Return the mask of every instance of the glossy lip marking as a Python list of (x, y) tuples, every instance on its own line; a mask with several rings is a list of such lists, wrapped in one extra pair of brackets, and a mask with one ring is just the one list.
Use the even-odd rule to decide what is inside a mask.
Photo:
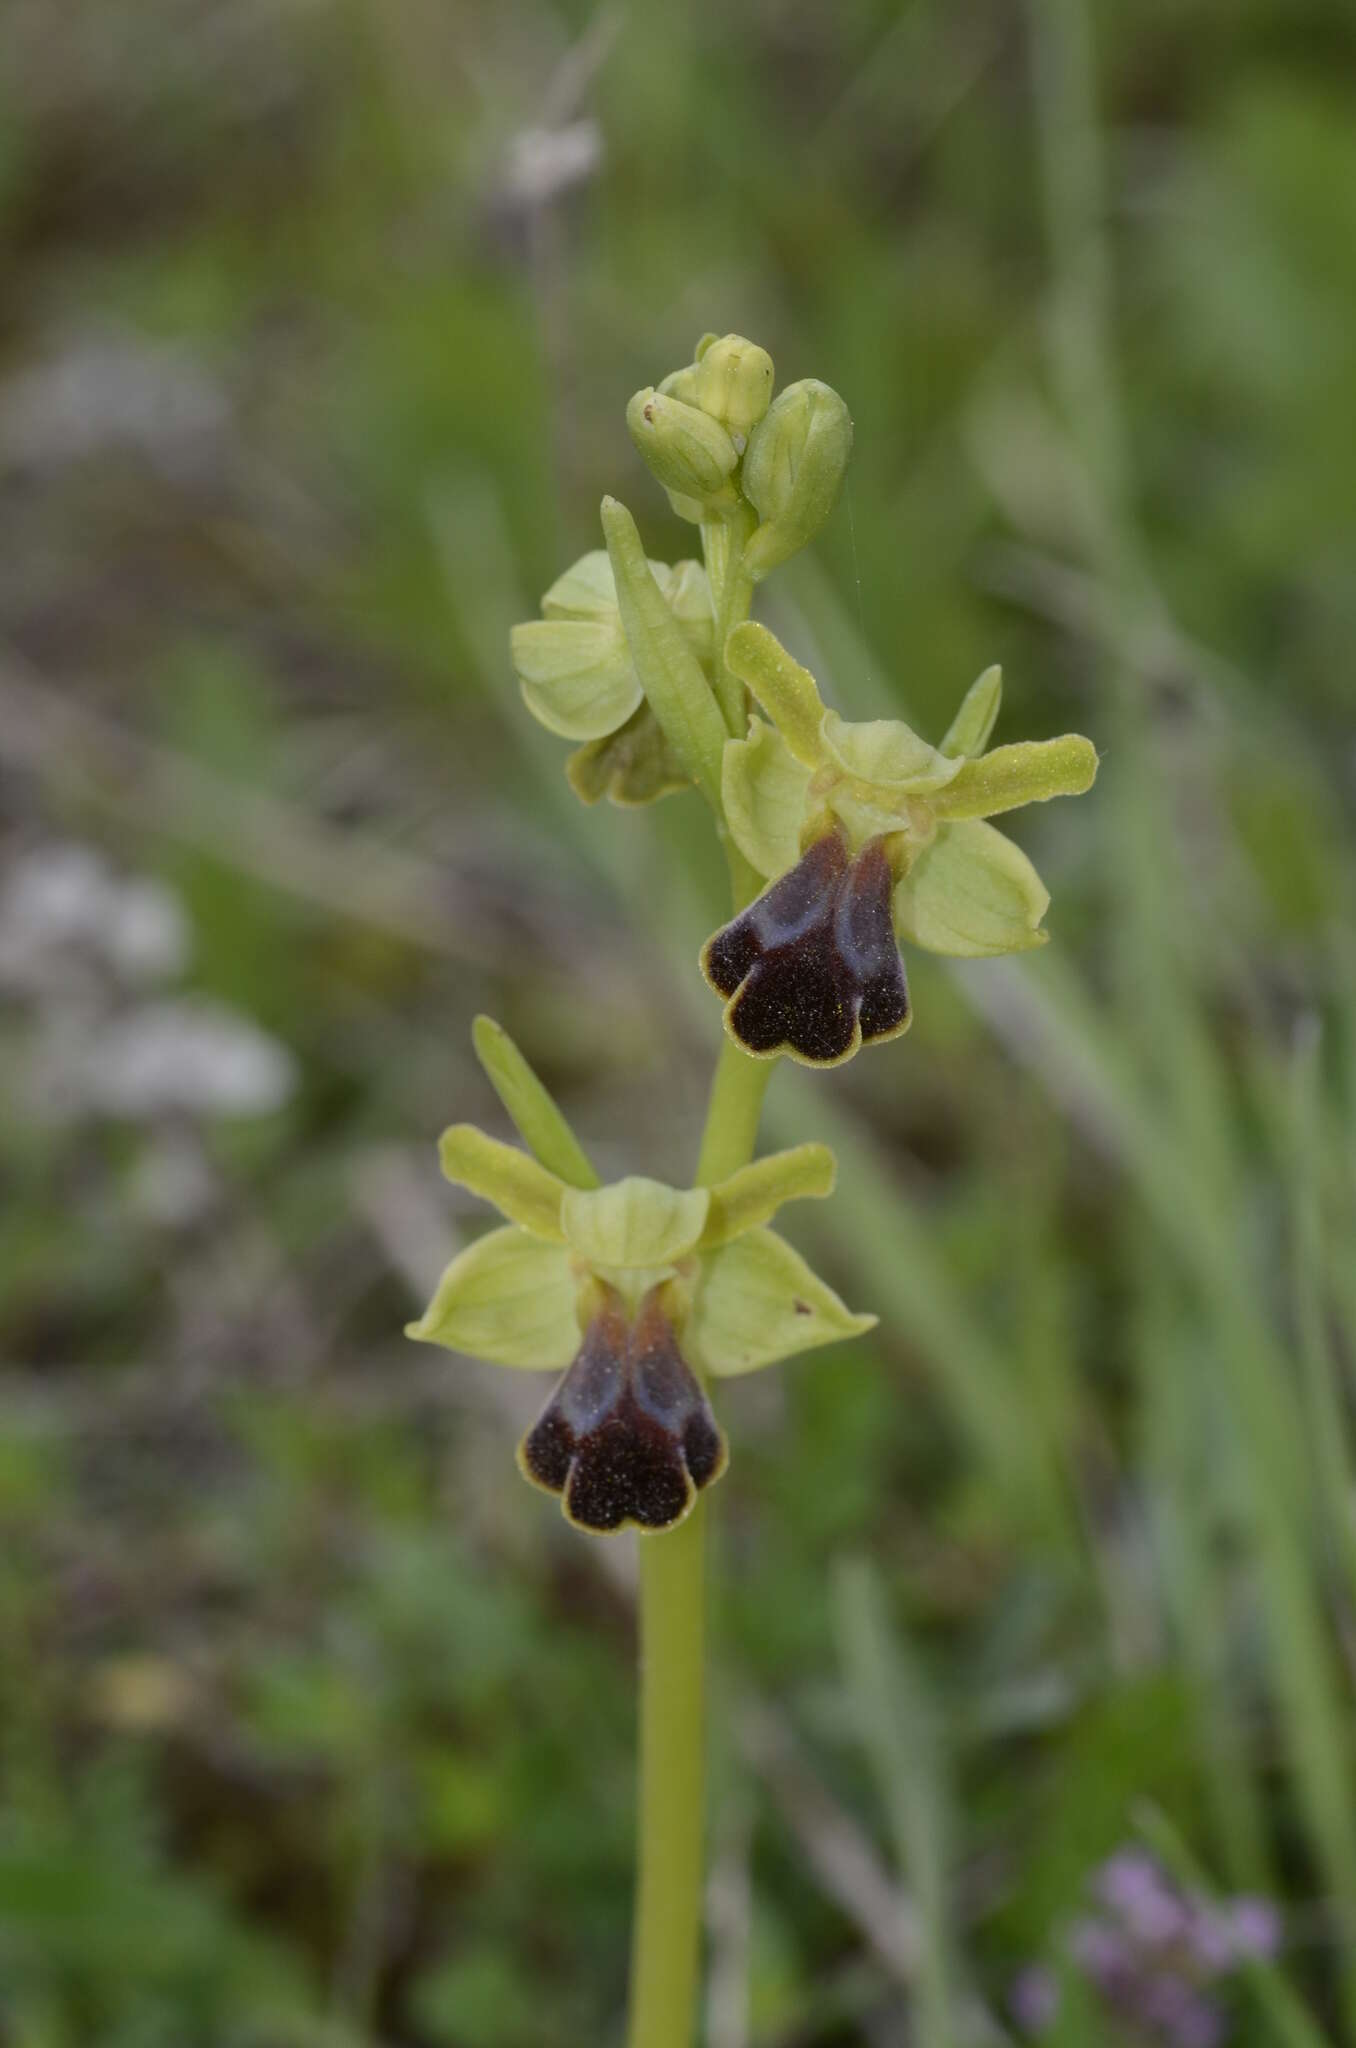
[(519, 1448), (518, 1463), (525, 1476), (542, 1489), (562, 1495), (565, 1517), (581, 1528), (597, 1532), (615, 1531), (629, 1523), (650, 1531), (671, 1528), (690, 1511), (698, 1490), (719, 1478), (727, 1463), (726, 1445), (705, 1393), (681, 1353), (671, 1325), (651, 1290), (631, 1325), (615, 1296), (591, 1320), (579, 1352)]
[(835, 829), (813, 844), (799, 862), (705, 944), (700, 961), (707, 980), (727, 1000), (725, 1019), (732, 1036), (754, 1056), (771, 1057), (785, 1051), (806, 1064), (835, 1065), (851, 1057), (861, 1044), (898, 1036), (910, 1022), (908, 991), (891, 915), (892, 874), (882, 839), (872, 840), (851, 860), (842, 834)]

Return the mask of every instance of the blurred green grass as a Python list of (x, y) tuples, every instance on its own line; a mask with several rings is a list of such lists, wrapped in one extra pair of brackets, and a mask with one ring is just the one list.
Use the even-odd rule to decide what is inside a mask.
[[(830, 1078), (777, 1077), (769, 1129), (838, 1146), (841, 1193), (803, 1229), (880, 1336), (730, 1390), (733, 1463), (718, 1515), (716, 1894), (708, 2048), (1003, 2039), (1009, 1985), (1085, 1906), (1089, 1874), (1151, 1803), (1210, 1885), (1284, 1903), (1281, 1977), (1241, 1985), (1227, 2039), (1356, 2041), (1353, 1442), (1356, 1012), (1351, 830), (1356, 572), (1356, 27), (1340, 0), (1139, 7), (887, 5), (627, 8), (147, 0), (7, 1), (0, 92), (0, 855), (5, 873), (69, 840), (176, 891), (193, 933), (185, 980), (291, 1050), (296, 1089), (267, 1115), (128, 1117), (87, 1105), (57, 1055), (92, 1007), (129, 1003), (90, 971), (0, 994), (0, 2043), (6, 2047), (551, 2048), (617, 2034), (629, 1903), (633, 1644), (626, 1546), (586, 1546), (511, 1471), (519, 1389), (401, 1343), (408, 1309), (474, 1217), (438, 1186), (432, 1137), (453, 1116), (499, 1121), (468, 1044), (482, 1008), (513, 1030), (603, 1167), (685, 1176), (717, 1021), (690, 964), (719, 903), (719, 875), (687, 798), (647, 815), (580, 814), (507, 674), (506, 628), (596, 535), (601, 492), (624, 496), (657, 555), (690, 549), (628, 447), (623, 402), (711, 326), (756, 334), (786, 377), (821, 374), (849, 397), (858, 435), (849, 493), (822, 541), (769, 587), (767, 614), (845, 707), (902, 711), (934, 735), (977, 670), (1002, 660), (1013, 732), (1090, 731), (1105, 757), (1095, 796), (1018, 825), (1054, 893), (1052, 948), (1031, 964), (910, 963), (917, 1022), (905, 1042)], [(562, 130), (589, 120), (590, 177), (535, 197)], [(147, 1199), (148, 1174), (187, 1162), (208, 1192), (192, 1212)]]

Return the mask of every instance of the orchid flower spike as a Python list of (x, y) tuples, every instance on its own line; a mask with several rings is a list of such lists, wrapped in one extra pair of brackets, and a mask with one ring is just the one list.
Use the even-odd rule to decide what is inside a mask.
[(721, 779), (724, 816), (733, 841), (770, 887), (706, 943), (700, 959), (707, 980), (725, 1000), (725, 1029), (750, 1053), (830, 1066), (851, 1057), (862, 1044), (899, 1035), (911, 1019), (899, 938), (942, 954), (980, 956), (1016, 952), (1040, 945), (1049, 895), (1024, 852), (984, 820), (1021, 804), (1085, 792), (1095, 779), (1098, 755), (1080, 734), (986, 749), (1000, 706), (1001, 672), (988, 668), (971, 687), (941, 745), (934, 748), (899, 720), (850, 723), (823, 705), (813, 677), (759, 624), (745, 622), (729, 633), (724, 658), (767, 714), (724, 746)]
[(540, 1417), (518, 1448), (519, 1466), (532, 1483), (560, 1495), (567, 1520), (592, 1531), (671, 1528), (726, 1466), (726, 1449), (702, 1380), (741, 1374), (871, 1328), (876, 1318), (854, 1314), (767, 1223), (784, 1202), (830, 1194), (837, 1170), (829, 1148), (813, 1143), (768, 1156), (713, 1187), (679, 1190), (636, 1176), (599, 1188), (572, 1187), (526, 1153), (462, 1124), (443, 1133), (439, 1151), (445, 1176), (494, 1204), (509, 1221), (463, 1250), (446, 1269), (425, 1314), (406, 1333), (503, 1366), (564, 1372)]

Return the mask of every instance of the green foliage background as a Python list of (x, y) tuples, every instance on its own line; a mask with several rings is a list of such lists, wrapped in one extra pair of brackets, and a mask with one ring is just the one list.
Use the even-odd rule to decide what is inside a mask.
[[(914, 1030), (834, 1077), (777, 1076), (769, 1133), (836, 1143), (842, 1192), (792, 1231), (881, 1332), (728, 1392), (733, 1465), (719, 1495), (711, 2048), (1003, 2039), (1008, 1985), (1079, 1910), (1095, 1863), (1141, 1827), (1218, 1891), (1264, 1890), (1286, 1907), (1282, 1963), (1238, 1987), (1231, 2042), (1356, 2042), (1356, 1583), (1351, 1376), (1356, 1357), (1356, 956), (1352, 928), (1356, 569), (1356, 19), (1342, 0), (691, 4), (602, 10), (521, 0), (5, 0), (0, 12), (0, 859), (73, 838), (180, 891), (196, 935), (191, 985), (239, 1008), (293, 1051), (300, 1086), (276, 1116), (201, 1126), (217, 1192), (202, 1221), (171, 1229), (133, 1199), (148, 1134), (127, 1122), (39, 1115), (29, 1082), (40, 1022), (11, 990), (0, 1015), (0, 2040), (6, 2048), (561, 2048), (618, 2038), (629, 1905), (633, 1689), (629, 1543), (589, 1545), (515, 1477), (510, 1447), (543, 1389), (404, 1345), (399, 1327), (475, 1215), (437, 1182), (433, 1135), (455, 1116), (502, 1127), (468, 1044), (481, 1008), (513, 1030), (604, 1167), (686, 1178), (719, 1020), (692, 963), (721, 901), (695, 800), (585, 817), (512, 688), (505, 633), (596, 532), (604, 489), (629, 502), (655, 555), (691, 551), (627, 443), (623, 404), (710, 329), (743, 331), (847, 395), (858, 437), (848, 495), (817, 548), (774, 578), (764, 611), (846, 710), (898, 710), (935, 738), (980, 667), (1005, 664), (1004, 738), (1084, 729), (1105, 756), (1095, 795), (1016, 823), (1055, 896), (1046, 954), (966, 969), (913, 959)], [(531, 134), (594, 120), (601, 159), (582, 182), (531, 196)], [(139, 363), (145, 416), (87, 366)], [(1063, 2043), (1120, 2039), (1066, 1999)], [(56, 373), (86, 364), (78, 405)]]

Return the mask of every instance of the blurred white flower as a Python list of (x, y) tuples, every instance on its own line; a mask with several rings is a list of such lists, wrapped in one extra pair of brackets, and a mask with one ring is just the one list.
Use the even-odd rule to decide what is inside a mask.
[(501, 196), (511, 207), (527, 209), (539, 207), (595, 175), (603, 159), (603, 139), (599, 124), (588, 117), (560, 127), (526, 127), (513, 137), (505, 166)]
[(36, 848), (16, 860), (0, 889), (0, 987), (34, 995), (56, 990), (84, 967), (103, 965), (125, 984), (138, 986), (175, 977), (186, 968), (192, 947), (188, 923), (177, 896), (161, 882), (144, 878), (123, 881), (114, 876), (98, 852), (77, 844), (55, 843)]
[(89, 1104), (109, 1114), (141, 1120), (177, 1113), (206, 1117), (257, 1116), (274, 1112), (285, 1104), (296, 1087), (296, 1064), (288, 1049), (242, 1015), (218, 1003), (187, 998), (147, 1004), (105, 1023), (85, 1049), (84, 1095)]
[(114, 331), (75, 335), (59, 340), (48, 357), (0, 384), (0, 468), (55, 469), (114, 450), (133, 449), (170, 474), (191, 470), (214, 445), (228, 424), (229, 410), (223, 390), (183, 349), (130, 332)]

